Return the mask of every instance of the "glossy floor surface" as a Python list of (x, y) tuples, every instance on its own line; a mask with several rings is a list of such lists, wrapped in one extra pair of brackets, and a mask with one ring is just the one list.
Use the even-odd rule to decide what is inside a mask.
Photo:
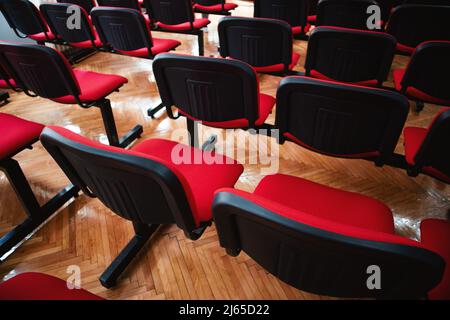
[[(185, 238), (182, 232), (173, 226), (165, 227), (154, 236), (142, 253), (126, 271), (115, 289), (106, 290), (100, 284), (97, 278), (133, 235), (132, 224), (115, 215), (97, 200), (81, 195), (77, 200), (67, 206), (0, 265), (0, 281), (25, 271), (39, 271), (65, 279), (69, 276), (66, 269), (70, 266), (80, 266), (82, 287), (106, 298), (146, 299), (329, 299), (325, 297), (299, 291), (276, 279), (243, 253), (237, 258), (229, 257), (219, 245), (214, 226), (209, 228), (200, 240), (194, 242)], [(279, 172), (297, 176), (342, 189), (361, 193), (383, 201), (394, 211), (397, 233), (411, 238), (420, 239), (419, 226), (421, 220), (428, 217), (448, 218), (450, 203), (450, 187), (427, 176), (409, 178), (403, 170), (387, 167), (378, 168), (368, 161), (338, 159), (313, 153), (290, 142), (280, 146)], [(172, 120), (162, 114), (155, 121), (147, 117), (146, 110), (160, 102), (152, 70), (152, 61), (104, 53), (98, 53), (80, 63), (76, 67), (100, 72), (117, 74), (127, 77), (130, 81), (120, 91), (110, 96), (119, 133), (123, 134), (137, 123), (144, 125), (143, 138), (173, 138), (174, 129), (185, 129), (184, 119)], [(99, 110), (95, 108), (83, 109), (77, 106), (62, 105), (40, 98), (31, 98), (19, 93), (11, 93), (10, 103), (0, 108), (0, 112), (5, 112), (48, 125), (60, 125), (93, 139), (106, 141)], [(38, 142), (34, 149), (25, 151), (16, 156), (39, 200), (44, 202), (69, 182)], [(0, 236), (22, 220), (25, 216), (5, 176), (0, 173)], [(261, 170), (267, 165), (247, 164), (236, 188), (252, 191), (267, 171)], [(218, 56), (217, 48), (218, 44), (217, 23), (220, 16), (212, 16), (205, 37), (205, 55)], [(410, 113), (407, 125), (427, 127), (440, 107), (427, 104), (420, 114)], [(154, 33), (154, 36), (178, 39), (183, 43), (176, 52), (188, 54), (198, 54), (197, 39), (193, 36)], [(260, 75), (261, 92), (275, 95), (280, 77)], [(299, 71), (303, 70), (307, 42), (295, 40), (295, 50), (301, 53), (301, 59), (295, 69)], [(252, 16), (252, 2), (238, 1), (239, 7), (233, 15)], [(393, 68), (406, 66), (409, 58), (396, 56)], [(403, 153), (402, 138), (396, 152)], [(240, 143), (235, 151), (248, 147)], [(274, 123), (273, 113), (268, 121)]]

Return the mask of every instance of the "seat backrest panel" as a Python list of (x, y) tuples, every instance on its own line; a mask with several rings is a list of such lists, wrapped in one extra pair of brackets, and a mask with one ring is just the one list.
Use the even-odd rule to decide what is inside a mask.
[(300, 0), (296, 1), (286, 0), (254, 0), (254, 17), (269, 18), (281, 20), (285, 21), (292, 26), (305, 26), (307, 22), (308, 10), (308, 0)]
[(58, 3), (67, 3), (77, 5), (85, 9), (85, 10), (88, 14), (95, 6), (94, 0), (57, 0)]
[(34, 4), (27, 0), (3, 0), (0, 8), (11, 28), (16, 29), (25, 35), (32, 35), (48, 31), (44, 21), (42, 19), (38, 10), (34, 5)]
[(372, 5), (378, 5), (376, 1), (372, 0), (322, 0), (318, 2), (317, 13), (317, 19), (316, 26), (334, 26), (366, 30), (368, 29), (367, 23), (370, 13), (367, 13), (367, 8)]
[(97, 0), (99, 6), (115, 7), (128, 8), (134, 9), (139, 11), (141, 10), (139, 4), (137, 0)]
[(151, 18), (162, 23), (171, 25), (175, 25), (187, 22), (193, 22), (195, 18), (192, 7), (191, 0), (146, 0), (146, 5), (148, 8), (148, 12)]

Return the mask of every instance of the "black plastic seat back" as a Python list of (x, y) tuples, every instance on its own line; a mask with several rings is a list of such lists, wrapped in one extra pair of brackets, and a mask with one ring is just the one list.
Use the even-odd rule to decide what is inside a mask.
[(76, 6), (73, 4), (61, 3), (59, 4), (42, 4), (40, 7), (41, 12), (47, 21), (51, 30), (54, 34), (58, 34), (61, 38), (70, 43), (80, 42), (90, 40), (96, 40), (86, 11), (78, 6), (80, 10), (80, 28), (68, 28), (68, 21), (72, 14), (71, 12), (67, 13), (70, 6)]
[[(378, 3), (380, 7), (382, 15), (382, 20), (385, 22), (387, 22), (389, 18), (391, 10), (395, 7), (399, 5), (402, 5), (407, 0), (377, 0)], [(426, 1), (428, 0), (424, 0)]]
[(17, 81), (19, 87), (45, 98), (54, 98), (69, 95), (78, 96), (80, 92), (77, 82), (73, 75), (72, 70), (66, 59), (57, 51), (49, 47), (38, 45), (6, 43), (0, 41), (0, 64), (4, 66), (4, 69), (9, 70), (14, 80)]
[(312, 32), (309, 39), (306, 61), (305, 63), (306, 75), (309, 75), (311, 70), (317, 71), (329, 78), (339, 81), (350, 82), (357, 82), (371, 80), (377, 80), (379, 85), (387, 79), (395, 52), (396, 44), (395, 38), (389, 35), (384, 33), (332, 27), (317, 27)]
[(9, 25), (12, 29), (16, 30), (25, 35), (32, 35), (48, 31), (47, 27), (41, 16), (39, 11), (34, 4), (27, 0), (1, 0), (0, 8), (5, 18)]
[(450, 41), (450, 29), (449, 25), (450, 17), (450, 6), (413, 5), (402, 5), (393, 9), (386, 31), (395, 37), (399, 43), (414, 48), (424, 41), (435, 40), (446, 40)]
[(94, 0), (57, 0), (58, 3), (65, 3), (74, 4), (79, 6), (83, 8), (89, 14), (93, 7), (94, 8), (96, 6)]
[(169, 167), (158, 161), (132, 154), (128, 151), (105, 146), (95, 147), (79, 141), (75, 138), (68, 138), (55, 131), (51, 127), (45, 129), (40, 137), (43, 145), (52, 156), (72, 182), (88, 195), (97, 197), (110, 209), (120, 216), (131, 221), (146, 224), (156, 224), (175, 223), (181, 228), (187, 231), (195, 230), (195, 222), (182, 185), (175, 173), (171, 171)]
[(220, 20), (218, 27), (220, 47), (220, 53), (222, 57), (229, 57), (243, 61), (253, 66), (268, 66), (278, 64), (290, 65), (292, 58), (292, 45), (293, 41), (291, 28), (289, 24), (283, 21), (279, 20), (259, 18), (231, 17), (225, 17)]
[(308, 3), (308, 15), (316, 15), (317, 11), (317, 7), (319, 0), (309, 0)]
[(291, 135), (305, 146), (319, 152), (335, 156), (350, 157), (360, 157), (360, 155), (372, 154), (381, 161), (393, 153), (407, 117), (409, 110), (409, 104), (406, 97), (396, 92), (380, 89), (376, 89), (319, 80), (303, 77), (287, 77), (281, 81), (277, 93), (277, 101), (276, 124), (280, 131), (280, 136), (286, 133)]
[(370, 16), (367, 12), (367, 8), (372, 5), (378, 5), (376, 1), (372, 0), (322, 0), (318, 2), (317, 13), (317, 17), (316, 26), (334, 26), (366, 30), (368, 29), (367, 25), (367, 21)]
[(289, 0), (254, 0), (254, 17), (265, 18), (269, 18), (281, 20), (285, 21), (291, 25), (292, 27), (297, 26), (304, 26), (307, 24), (308, 8), (308, 0), (299, 0), (295, 1)]
[(158, 54), (153, 63), (153, 70), (163, 104), (168, 107), (175, 106), (185, 113), (198, 120), (212, 122), (218, 122), (239, 119), (248, 119), (251, 127), (258, 117), (258, 92), (256, 75), (252, 68), (243, 62), (233, 60), (171, 54)]
[[(230, 192), (222, 191), (216, 195), (213, 205), (213, 212), (220, 243), (230, 253), (234, 254), (241, 249), (259, 264), (275, 276), (288, 284), (301, 290), (317, 294), (338, 297), (371, 297), (388, 299), (403, 298), (420, 298), (426, 296), (427, 292), (438, 284), (442, 276), (445, 265), (444, 260), (437, 254), (421, 247), (399, 243), (361, 239), (340, 233), (340, 228), (321, 229), (314, 225), (290, 220), (251, 201), (242, 196)], [(379, 266), (381, 273), (381, 290), (370, 290), (367, 284), (370, 276), (369, 266)], [(346, 208), (335, 208), (344, 214)]]
[(97, 0), (98, 5), (101, 6), (114, 7), (129, 8), (134, 9), (140, 11), (141, 9), (139, 4), (137, 0)]
[(146, 0), (145, 4), (147, 8), (147, 11), (152, 20), (155, 20), (162, 23), (171, 25), (175, 25), (187, 22), (193, 22), (195, 19), (191, 0)]
[(100, 38), (104, 44), (108, 44), (117, 50), (131, 51), (146, 47), (149, 49), (152, 47), (152, 39), (142, 14), (134, 9), (105, 7), (96, 7), (91, 12), (91, 16)]
[(414, 158), (416, 167), (431, 167), (438, 170), (446, 175), (450, 177), (450, 148), (448, 148), (448, 143), (450, 135), (450, 108), (441, 113), (434, 121), (428, 133), (428, 134)]
[(431, 41), (429, 42), (425, 42), (417, 47), (412, 56), (402, 80), (402, 89), (406, 91), (409, 86), (415, 88), (435, 98), (443, 100), (450, 101), (449, 79), (450, 69), (450, 41), (440, 42), (442, 41)]
[(416, 4), (431, 5), (450, 6), (450, 1), (448, 0), (404, 0), (403, 4)]

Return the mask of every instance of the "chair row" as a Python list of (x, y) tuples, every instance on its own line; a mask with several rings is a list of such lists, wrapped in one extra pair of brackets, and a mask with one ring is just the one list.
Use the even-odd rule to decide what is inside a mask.
[[(233, 188), (243, 170), (242, 165), (219, 154), (161, 139), (151, 139), (140, 142), (130, 150), (104, 145), (81, 136), (61, 127), (47, 127), (40, 133), (44, 126), (0, 113), (0, 126), (8, 125), (7, 136), (0, 137), (1, 165), (25, 147), (33, 144), (40, 137), (40, 141), (75, 186), (91, 197), (96, 197), (115, 213), (133, 223), (136, 234), (100, 277), (101, 284), (108, 288), (115, 285), (122, 272), (156, 231), (160, 224), (176, 224), (191, 240), (197, 240), (214, 219), (221, 245), (229, 255), (236, 256), (242, 250), (270, 272), (285, 282), (299, 289), (318, 294), (343, 297), (420, 298), (448, 299), (450, 295), (450, 259), (448, 245), (450, 238), (450, 225), (448, 221), (432, 219), (424, 220), (421, 225), (421, 243), (396, 235), (392, 212), (385, 204), (366, 196), (329, 187), (296, 177), (279, 174), (266, 176), (252, 194)], [(0, 285), (0, 299), (43, 298), (55, 297), (50, 288), (20, 292), (20, 283), (50, 281), (57, 291), (59, 284), (47, 276), (24, 275)], [(380, 290), (371, 290), (367, 285), (367, 270), (372, 264), (382, 269), (383, 284)], [(175, 149), (191, 160), (175, 164), (172, 154)], [(85, 299), (94, 298), (84, 291), (60, 297)]]

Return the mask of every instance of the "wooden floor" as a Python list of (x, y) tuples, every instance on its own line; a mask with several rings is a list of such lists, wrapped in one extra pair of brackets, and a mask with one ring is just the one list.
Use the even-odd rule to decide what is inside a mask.
[[(201, 238), (195, 242), (185, 238), (182, 232), (175, 227), (166, 227), (154, 236), (142, 253), (126, 271), (115, 289), (107, 290), (100, 285), (98, 278), (105, 268), (134, 234), (131, 224), (116, 216), (98, 201), (83, 195), (63, 209), (37, 233), (0, 265), (0, 282), (24, 271), (38, 271), (67, 279), (67, 266), (78, 265), (81, 269), (83, 287), (105, 298), (118, 299), (330, 299), (297, 290), (276, 279), (243, 253), (237, 258), (229, 257), (219, 245), (214, 226), (209, 228)], [(342, 189), (357, 192), (379, 199), (392, 208), (395, 218), (397, 233), (411, 238), (420, 239), (419, 222), (426, 217), (448, 218), (447, 213), (450, 207), (450, 187), (426, 176), (411, 178), (402, 170), (388, 167), (378, 168), (366, 161), (337, 159), (316, 154), (291, 143), (287, 143), (280, 147), (279, 172), (297, 176)], [(117, 125), (122, 135), (137, 123), (144, 125), (144, 138), (170, 138), (173, 129), (185, 127), (185, 121), (168, 119), (164, 114), (154, 121), (146, 117), (146, 109), (159, 103), (159, 96), (152, 72), (152, 61), (104, 53), (98, 53), (76, 66), (84, 69), (126, 76), (130, 81), (120, 91), (110, 96)], [(11, 93), (11, 102), (0, 110), (12, 114), (48, 125), (60, 125), (96, 140), (107, 142), (98, 108), (84, 109), (77, 106), (63, 105), (39, 98), (30, 98), (22, 94)], [(40, 201), (44, 202), (69, 182), (38, 142), (33, 150), (23, 152), (16, 157)], [(22, 220), (25, 216), (5, 176), (0, 173), (0, 236)], [(247, 165), (244, 172), (236, 188), (252, 191), (262, 177), (259, 165)], [(217, 16), (213, 16), (205, 36), (206, 55), (218, 56)], [(175, 38), (183, 42), (177, 53), (198, 54), (196, 37), (154, 32), (154, 36)], [(427, 105), (421, 114), (410, 113), (407, 125), (426, 127), (438, 110), (437, 106)], [(261, 74), (261, 92), (273, 95), (281, 78)], [(303, 71), (307, 42), (295, 40), (295, 49), (303, 55), (295, 70)], [(251, 16), (253, 3), (237, 0), (240, 6), (233, 15)], [(393, 68), (405, 66), (409, 58), (397, 56)], [(397, 146), (397, 152), (403, 153), (402, 139)], [(268, 121), (275, 121), (273, 113)]]

